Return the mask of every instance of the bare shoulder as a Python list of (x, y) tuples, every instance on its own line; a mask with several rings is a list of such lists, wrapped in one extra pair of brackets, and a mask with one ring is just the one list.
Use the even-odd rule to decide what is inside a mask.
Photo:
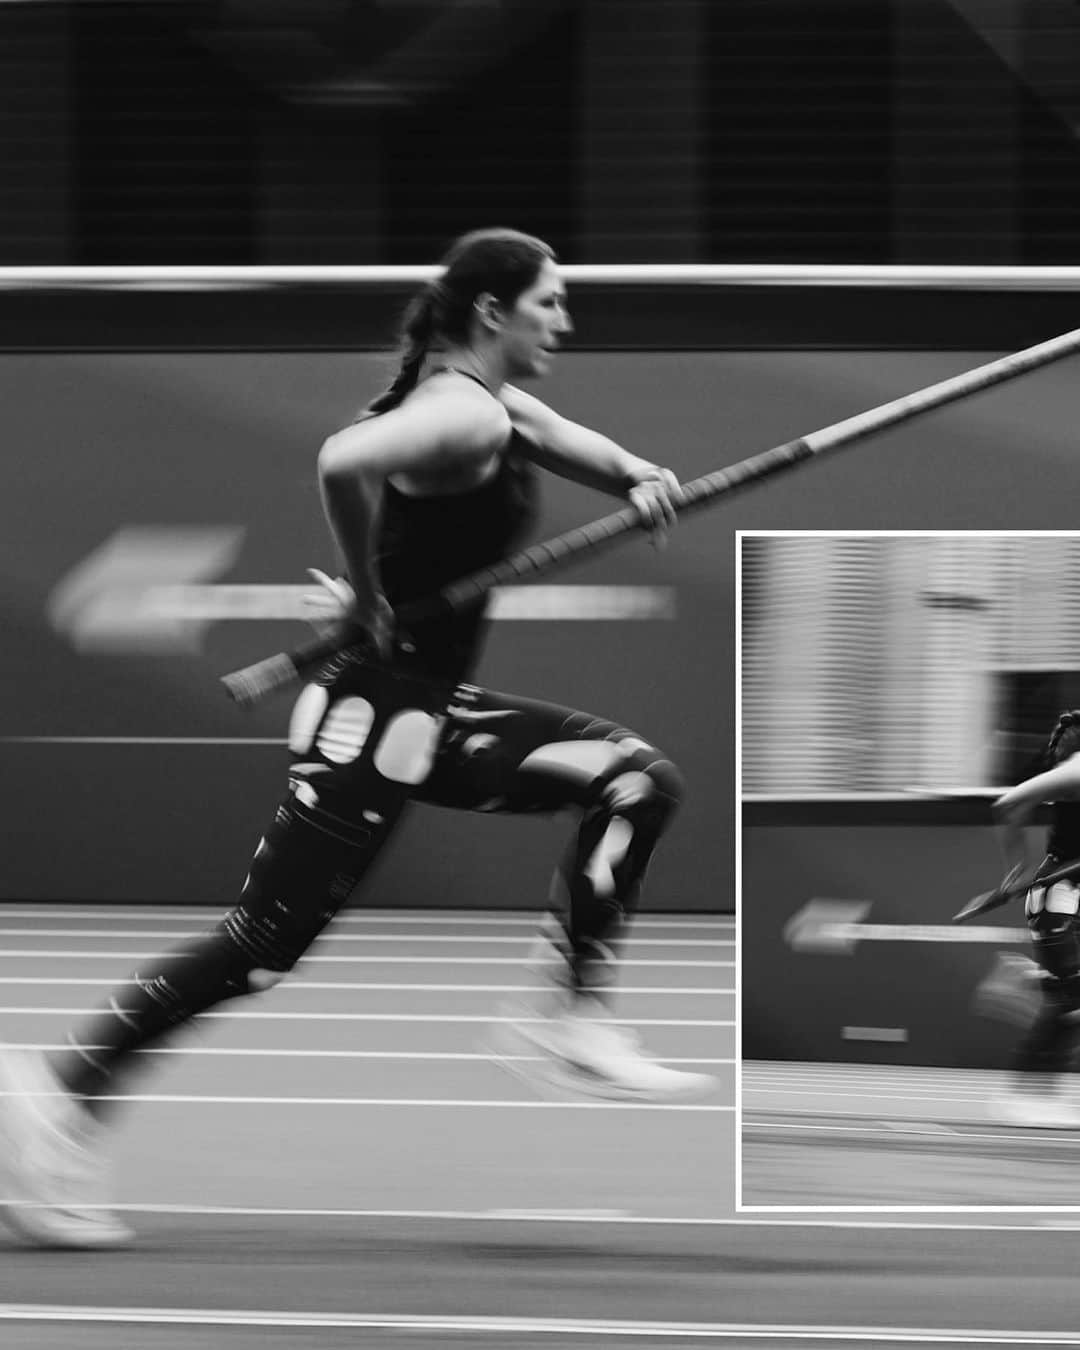
[(482, 389), (454, 388), (438, 380), (419, 385), (398, 407), (348, 426), (327, 439), (320, 453), (320, 471), (325, 475), (358, 471), (381, 475), (438, 471), (472, 459), (483, 459), (498, 450), (509, 434), (510, 424), (506, 409)]
[(499, 397), (515, 429), (537, 442), (543, 443), (551, 429), (562, 420), (561, 416), (541, 400), (515, 386), (507, 384), (500, 391)]
[(450, 453), (457, 451), (492, 453), (504, 442), (511, 428), (511, 419), (504, 405), (483, 388), (473, 382), (427, 379), (412, 392), (398, 410), (409, 417), (410, 422), (435, 437), (437, 444)]

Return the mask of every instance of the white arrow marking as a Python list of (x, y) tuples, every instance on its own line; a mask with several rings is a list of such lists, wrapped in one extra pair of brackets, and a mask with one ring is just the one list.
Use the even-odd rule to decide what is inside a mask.
[(177, 609), (176, 598), (189, 589), (208, 590), (189, 585), (226, 572), (236, 562), (245, 532), (240, 526), (122, 527), (62, 578), (50, 595), (46, 607), (52, 626), (81, 651), (166, 651), (198, 649), (208, 618)]
[[(309, 620), (312, 614), (303, 597), (315, 594), (313, 584), (194, 584), (222, 574), (235, 564), (245, 533), (240, 526), (133, 526), (121, 528), (62, 578), (48, 598), (47, 611), (52, 626), (81, 651), (197, 651), (208, 624), (219, 621)], [(676, 617), (675, 591), (670, 587), (634, 586), (526, 586), (494, 588), (489, 614), (499, 620), (670, 620)]]
[(793, 950), (832, 954), (852, 954), (859, 942), (941, 942), (954, 943), (1027, 944), (1030, 936), (1026, 929), (994, 927), (960, 927), (952, 925), (902, 924), (880, 924), (860, 922), (871, 908), (870, 902), (840, 901), (816, 898), (811, 900), (790, 919), (783, 931), (784, 937)]
[(898, 925), (850, 923), (827, 926), (828, 933), (833, 939), (848, 942), (853, 946), (860, 941), (913, 942), (989, 943), (1028, 943), (1031, 935), (1023, 929), (977, 927), (965, 928), (946, 925)]
[(805, 950), (846, 954), (854, 950), (854, 943), (847, 931), (870, 911), (870, 902), (852, 902), (817, 899), (812, 899), (793, 916), (784, 927), (783, 937), (795, 951)]

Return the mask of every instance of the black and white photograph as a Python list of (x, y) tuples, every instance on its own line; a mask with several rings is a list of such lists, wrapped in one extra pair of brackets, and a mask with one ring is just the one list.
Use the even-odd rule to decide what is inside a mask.
[(533, 1347), (1074, 1345), (1072, 1229), (1080, 1228), (1080, 1099), (1072, 1075), (1080, 1002), (1076, 801), (1080, 801), (1080, 400), (1080, 7), (1071, 0), (0, 0), (0, 598), (0, 1329), (11, 1350)]

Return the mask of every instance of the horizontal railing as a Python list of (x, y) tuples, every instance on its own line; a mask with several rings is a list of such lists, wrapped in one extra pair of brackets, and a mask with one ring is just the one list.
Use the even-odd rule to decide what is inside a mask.
[[(1080, 291), (1080, 267), (886, 266), (791, 264), (646, 264), (642, 265), (564, 265), (559, 270), (568, 283), (598, 285), (754, 286), (792, 286), (962, 290)], [(413, 265), (302, 266), (269, 265), (242, 267), (226, 266), (0, 267), (0, 288), (13, 290), (53, 287), (68, 289), (255, 289), (285, 287), (417, 286), (440, 275), (439, 266)]]

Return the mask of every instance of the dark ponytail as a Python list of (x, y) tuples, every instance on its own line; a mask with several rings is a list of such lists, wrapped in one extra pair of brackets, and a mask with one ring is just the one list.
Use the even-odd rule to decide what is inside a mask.
[(402, 323), (399, 369), (389, 386), (366, 406), (357, 420), (387, 411), (399, 405), (410, 391), (415, 388), (435, 330), (436, 316), (440, 298), (438, 292), (440, 283), (435, 282), (416, 295), (407, 308)]
[(1048, 765), (1052, 767), (1061, 762), (1080, 750), (1080, 710), (1072, 710), (1061, 713), (1048, 741), (1045, 754)]
[(401, 330), (399, 370), (388, 387), (367, 405), (356, 420), (383, 413), (399, 405), (417, 384), (426, 356), (440, 341), (467, 342), (473, 307), (476, 297), (487, 292), (503, 304), (511, 306), (524, 291), (535, 282), (544, 262), (556, 260), (553, 250), (541, 240), (517, 231), (499, 228), (472, 232), (457, 239), (444, 258), (442, 275), (415, 296), (404, 313)]

